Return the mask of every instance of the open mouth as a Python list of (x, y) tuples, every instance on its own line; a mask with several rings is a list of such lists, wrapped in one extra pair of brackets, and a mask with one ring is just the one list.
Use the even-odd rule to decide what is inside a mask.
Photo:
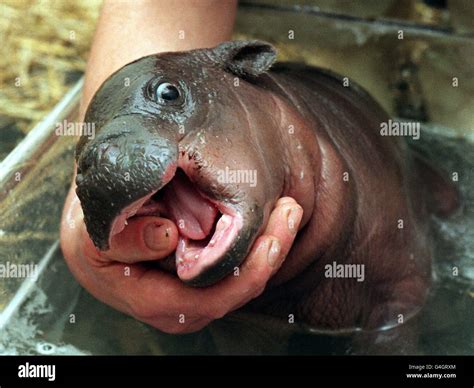
[(218, 265), (235, 242), (243, 225), (242, 216), (232, 208), (223, 203), (205, 196), (199, 189), (197, 185), (188, 178), (184, 171), (178, 168), (174, 176), (161, 190), (151, 193), (123, 209), (113, 222), (109, 239), (122, 231), (130, 218), (144, 216), (158, 216), (172, 220), (176, 225), (179, 232), (178, 246), (175, 253), (177, 274), (184, 281), (192, 280), (211, 267)]

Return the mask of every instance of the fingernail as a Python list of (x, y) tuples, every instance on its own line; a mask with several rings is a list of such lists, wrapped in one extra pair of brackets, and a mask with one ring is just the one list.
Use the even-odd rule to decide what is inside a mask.
[(301, 220), (302, 213), (300, 208), (298, 207), (293, 207), (289, 212), (287, 219), (288, 223), (288, 227), (291, 232), (296, 233), (298, 229), (299, 223)]
[(144, 239), (147, 246), (151, 249), (156, 251), (160, 251), (168, 248), (169, 244), (169, 237), (171, 232), (170, 228), (169, 228), (164, 225), (149, 224), (146, 228), (144, 234)]
[(275, 267), (277, 263), (278, 257), (279, 259), (280, 249), (280, 244), (278, 240), (272, 240), (272, 241), (269, 248), (267, 256), (268, 262), (271, 267)]

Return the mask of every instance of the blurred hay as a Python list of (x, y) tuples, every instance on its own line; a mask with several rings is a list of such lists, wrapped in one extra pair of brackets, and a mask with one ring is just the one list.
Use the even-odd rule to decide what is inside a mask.
[(71, 83), (78, 79), (83, 71), (102, 0), (84, 0), (66, 1), (44, 0), (1, 0), (0, 5), (0, 34), (2, 41), (0, 48), (0, 133), (3, 128), (13, 124), (24, 133), (45, 116), (67, 91)]

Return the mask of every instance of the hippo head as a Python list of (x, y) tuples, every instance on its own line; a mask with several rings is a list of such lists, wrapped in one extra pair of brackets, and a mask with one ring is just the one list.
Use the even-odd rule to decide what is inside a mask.
[(198, 286), (211, 285), (226, 276), (246, 258), (253, 243), (267, 222), (271, 209), (283, 191), (285, 171), (284, 155), (277, 138), (272, 100), (257, 83), (275, 60), (276, 54), (272, 45), (257, 41), (225, 42), (216, 48), (146, 56), (125, 66), (108, 78), (96, 93), (87, 110), (85, 122), (95, 125), (95, 137), (82, 136), (76, 149), (77, 173), (77, 194), (80, 199), (88, 232), (97, 249), (108, 250), (112, 236), (122, 231), (129, 218), (157, 214), (175, 221), (180, 235), (175, 257), (177, 274), (184, 282)]

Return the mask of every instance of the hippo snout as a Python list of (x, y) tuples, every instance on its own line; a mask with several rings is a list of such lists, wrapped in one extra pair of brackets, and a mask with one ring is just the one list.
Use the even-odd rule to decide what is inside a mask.
[(135, 117), (120, 117), (105, 125), (98, 136), (90, 142), (78, 145), (76, 156), (78, 167), (76, 181), (77, 187), (76, 191), (83, 207), (85, 220), (91, 238), (96, 246), (103, 250), (109, 249), (109, 237), (113, 234), (113, 221), (127, 206), (149, 194), (158, 190), (167, 183), (167, 176), (173, 176), (177, 158), (177, 145), (155, 132), (149, 131)]

